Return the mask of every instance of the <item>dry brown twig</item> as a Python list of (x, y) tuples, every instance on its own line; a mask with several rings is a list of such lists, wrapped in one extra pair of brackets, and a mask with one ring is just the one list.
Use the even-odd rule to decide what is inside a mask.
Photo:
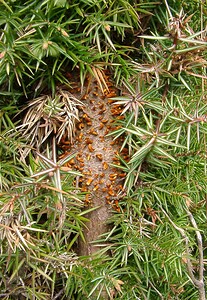
[(199, 253), (199, 262), (198, 266), (199, 266), (198, 274), (198, 278), (196, 278), (194, 274), (193, 267), (190, 257), (189, 240), (188, 236), (186, 234), (185, 230), (179, 227), (173, 222), (169, 216), (161, 206), (160, 207), (161, 209), (164, 214), (175, 229), (180, 233), (184, 240), (186, 249), (186, 259), (188, 274), (191, 280), (194, 285), (198, 290), (199, 296), (199, 300), (206, 300), (205, 288), (204, 283), (204, 267), (203, 252), (203, 248), (202, 237), (200, 232), (197, 226), (197, 224), (192, 214), (189, 210), (186, 210), (189, 219), (192, 225), (195, 230), (196, 235), (197, 245)]

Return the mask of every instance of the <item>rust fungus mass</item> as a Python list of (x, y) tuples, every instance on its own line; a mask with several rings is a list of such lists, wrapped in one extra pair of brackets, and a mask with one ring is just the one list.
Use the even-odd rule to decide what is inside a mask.
[[(83, 101), (83, 105), (79, 113), (79, 121), (76, 126), (75, 140), (66, 149), (72, 153), (76, 153), (75, 157), (69, 161), (69, 166), (81, 172), (83, 176), (81, 181), (78, 181), (78, 186), (85, 195), (85, 203), (86, 209), (92, 207), (97, 208), (86, 215), (89, 221), (84, 230), (85, 242), (80, 239), (78, 249), (79, 255), (89, 255), (99, 250), (95, 243), (90, 243), (95, 241), (104, 233), (108, 231), (107, 221), (113, 212), (114, 209), (119, 211), (119, 195), (123, 192), (122, 183), (124, 175), (120, 169), (114, 168), (114, 164), (119, 164), (119, 160), (117, 157), (121, 147), (121, 139), (114, 140), (114, 137), (107, 134), (121, 127), (114, 125), (117, 117), (121, 117), (122, 108), (114, 104), (109, 98), (117, 95), (117, 90), (109, 79), (108, 75), (103, 73), (104, 79), (109, 89), (101, 88), (96, 79), (90, 76), (86, 80), (83, 89), (80, 88), (78, 77), (73, 84), (71, 91), (75, 97)], [(123, 154), (127, 157), (127, 152)]]

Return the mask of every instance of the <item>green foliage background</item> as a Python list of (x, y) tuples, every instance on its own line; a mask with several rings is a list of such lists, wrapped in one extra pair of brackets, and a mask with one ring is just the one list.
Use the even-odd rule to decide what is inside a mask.
[[(199, 230), (203, 239), (204, 267), (206, 263), (206, 194), (207, 186), (206, 143), (207, 122), (206, 109), (206, 3), (197, 1), (122, 1), (89, 0), (79, 1), (56, 0), (6, 1), (1, 0), (0, 5), (0, 186), (0, 299), (101, 299), (103, 290), (113, 299), (198, 299), (200, 290), (193, 284), (186, 262), (191, 261), (195, 277), (199, 279), (199, 249), (196, 235)], [(117, 86), (125, 92), (114, 101), (124, 104), (125, 120), (116, 122), (122, 127), (113, 134), (115, 139), (124, 133), (125, 139), (123, 145), (128, 147), (131, 159), (127, 162), (121, 157), (121, 167), (126, 173), (125, 187), (126, 193), (120, 204), (121, 212), (115, 212), (111, 220), (112, 230), (101, 238), (105, 245), (102, 251), (90, 259), (76, 256), (75, 245), (85, 223), (82, 200), (83, 195), (75, 190), (72, 184), (76, 172), (68, 171), (61, 167), (64, 161), (57, 162), (45, 157), (51, 157), (50, 149), (46, 147), (44, 155), (36, 157), (30, 150), (35, 146), (28, 137), (29, 124), (22, 126), (24, 107), (28, 100), (32, 100), (44, 94), (50, 95), (51, 99), (55, 98), (57, 87), (63, 84), (70, 87), (70, 78), (67, 74), (78, 70), (82, 85), (87, 72), (93, 73), (95, 69), (109, 68)], [(48, 121), (54, 109), (49, 104), (47, 114)], [(65, 205), (64, 212), (58, 209), (63, 197)], [(193, 225), (189, 212), (198, 226)], [(54, 168), (58, 165), (60, 174)]]

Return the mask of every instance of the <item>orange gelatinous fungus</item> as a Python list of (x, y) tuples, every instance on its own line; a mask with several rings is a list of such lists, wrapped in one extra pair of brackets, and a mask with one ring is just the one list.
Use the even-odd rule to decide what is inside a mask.
[(109, 169), (107, 168), (109, 167), (107, 162), (103, 162), (103, 169), (105, 170)]
[(102, 128), (103, 130), (104, 124), (102, 122), (101, 122), (99, 126), (100, 131)]
[(87, 179), (86, 184), (88, 186), (92, 183), (93, 179), (93, 177), (92, 179), (91, 177)]
[(80, 130), (84, 128), (84, 122), (83, 124), (82, 122), (78, 124), (78, 127)]
[(101, 154), (96, 154), (96, 156), (101, 162), (103, 159), (103, 155)]
[(93, 188), (93, 191), (97, 191), (99, 189), (99, 185), (98, 184), (94, 186), (96, 187)]
[(88, 149), (90, 152), (94, 152), (95, 149), (92, 147), (92, 144), (88, 144)]
[(88, 145), (93, 143), (93, 142), (90, 138), (86, 138), (85, 143)]
[(115, 172), (114, 174), (110, 174), (109, 177), (110, 180), (115, 180), (117, 178), (117, 174)]
[(91, 199), (90, 194), (86, 194), (85, 197), (85, 202), (86, 204), (90, 204), (91, 203)]
[(94, 130), (96, 129), (92, 128), (91, 128), (88, 133), (96, 136), (97, 135), (99, 134)]

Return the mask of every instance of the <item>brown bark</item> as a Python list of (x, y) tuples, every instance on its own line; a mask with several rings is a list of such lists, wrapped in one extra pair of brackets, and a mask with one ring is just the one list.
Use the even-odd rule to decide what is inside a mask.
[[(86, 255), (89, 256), (93, 254), (97, 251), (100, 250), (101, 246), (97, 246), (94, 242), (99, 239), (102, 234), (109, 231), (109, 227), (106, 223), (110, 216), (111, 212), (110, 213), (110, 208), (105, 205), (100, 204), (101, 207), (94, 211), (86, 215), (86, 216), (89, 220), (89, 221), (86, 225), (87, 227), (85, 228), (83, 233), (85, 238), (84, 242), (80, 237), (78, 245), (78, 251), (79, 255), (84, 256)], [(97, 201), (94, 201), (94, 205), (98, 205), (100, 201), (97, 198)]]
[(97, 207), (97, 209), (91, 212), (86, 215), (89, 221), (83, 231), (85, 242), (81, 239), (79, 240), (78, 251), (78, 255), (85, 256), (91, 255), (100, 250), (100, 246), (97, 247), (94, 242), (99, 239), (102, 234), (106, 233), (109, 229), (107, 222), (114, 209), (119, 209), (117, 204), (118, 200), (117, 194), (123, 191), (121, 185), (122, 175), (120, 171), (110, 164), (120, 164), (117, 155), (120, 148), (120, 139), (114, 142), (114, 137), (106, 135), (117, 128), (114, 119), (121, 119), (120, 113), (122, 109), (118, 106), (113, 104), (109, 98), (116, 96), (117, 91), (109, 80), (107, 76), (102, 73), (107, 84), (108, 88), (103, 91), (95, 78), (88, 78), (82, 92), (76, 92), (80, 89), (76, 82), (74, 87), (71, 91), (76, 97), (82, 101), (84, 105), (80, 112), (80, 122), (77, 123), (76, 139), (71, 146), (71, 153), (76, 153), (75, 158), (69, 162), (71, 167), (81, 172), (83, 176), (78, 177), (76, 184), (85, 194), (85, 205), (86, 209), (93, 207)]

